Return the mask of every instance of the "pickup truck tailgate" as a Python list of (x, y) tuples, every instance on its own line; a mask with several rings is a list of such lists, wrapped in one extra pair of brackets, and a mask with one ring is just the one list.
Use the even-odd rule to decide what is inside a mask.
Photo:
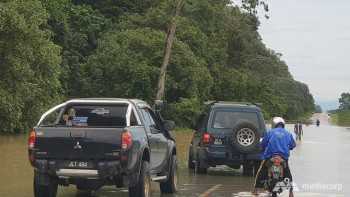
[(110, 159), (119, 159), (119, 157), (121, 146), (121, 134), (124, 129), (122, 128), (84, 128), (66, 127), (68, 128), (60, 127), (41, 127), (36, 129), (37, 138), (36, 145), (36, 158), (42, 158), (60, 160), (87, 160)]

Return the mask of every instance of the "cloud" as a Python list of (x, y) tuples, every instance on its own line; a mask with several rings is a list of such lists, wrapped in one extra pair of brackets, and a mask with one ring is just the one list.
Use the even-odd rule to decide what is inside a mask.
[(260, 30), (264, 43), (270, 48), (283, 54), (282, 58), (286, 61), (292, 74), (295, 78), (308, 84), (312, 93), (321, 100), (331, 100), (336, 101), (342, 92), (350, 92), (350, 61), (348, 61), (350, 48), (350, 26), (348, 22), (350, 15), (348, 9), (350, 6), (350, 1), (338, 0), (336, 4), (332, 1), (320, 0), (305, 0), (301, 1), (291, 0), (276, 1), (268, 0), (271, 10), (269, 14), (272, 17), (268, 20), (261, 18), (261, 25)]

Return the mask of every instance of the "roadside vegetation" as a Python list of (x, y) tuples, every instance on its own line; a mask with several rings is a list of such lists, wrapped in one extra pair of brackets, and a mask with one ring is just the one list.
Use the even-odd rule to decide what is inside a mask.
[[(306, 113), (301, 116), (300, 116), (296, 119), (290, 119), (286, 121), (290, 124), (294, 124), (298, 122), (301, 122), (303, 124), (309, 125), (313, 123), (312, 118), (311, 120), (313, 113), (313, 112), (308, 112), (310, 113)], [(317, 113), (319, 112), (314, 112), (316, 113)]]
[(350, 126), (350, 93), (343, 93), (340, 98), (339, 100), (340, 106), (338, 110), (330, 111), (331, 115), (332, 123), (341, 126)]
[(334, 123), (340, 126), (350, 126), (350, 110), (346, 110), (348, 111), (340, 111), (332, 115), (331, 114), (332, 119), (332, 123)]
[[(173, 0), (149, 0), (141, 1), (131, 0), (109, 1), (73, 0), (0, 0), (0, 131), (13, 132), (23, 132), (33, 125), (40, 115), (51, 106), (69, 98), (84, 97), (123, 97), (140, 98), (152, 103), (156, 96), (157, 86), (169, 25), (173, 15), (175, 6)], [(247, 101), (261, 103), (266, 118), (276, 115), (294, 119), (314, 111), (314, 100), (306, 84), (294, 80), (280, 54), (266, 47), (258, 33), (259, 23), (256, 13), (258, 6), (263, 6), (267, 11), (267, 5), (260, 1), (243, 1), (243, 8), (239, 8), (227, 0), (208, 1), (204, 0), (186, 0), (179, 15), (176, 19), (177, 28), (166, 76), (164, 99), (166, 103), (164, 116), (177, 122), (179, 127), (188, 127), (195, 122), (204, 101), (213, 100)]]

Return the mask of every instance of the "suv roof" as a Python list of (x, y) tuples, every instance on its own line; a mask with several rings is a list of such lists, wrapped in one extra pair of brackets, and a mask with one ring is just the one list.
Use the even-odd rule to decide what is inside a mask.
[(214, 108), (228, 107), (239, 108), (244, 108), (255, 109), (259, 111), (261, 111), (260, 107), (258, 107), (258, 104), (255, 104), (247, 102), (241, 102), (225, 101), (213, 101), (215, 102), (206, 103), (212, 106)]

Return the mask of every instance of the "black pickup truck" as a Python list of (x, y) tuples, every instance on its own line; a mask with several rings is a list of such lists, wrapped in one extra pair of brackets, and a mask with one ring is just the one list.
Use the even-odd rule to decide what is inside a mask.
[(44, 113), (38, 123), (30, 133), (28, 143), (29, 160), (34, 168), (34, 197), (56, 197), (58, 185), (67, 186), (71, 184), (76, 185), (77, 189), (87, 192), (95, 191), (106, 185), (112, 185), (129, 188), (129, 196), (136, 197), (146, 197), (151, 196), (151, 181), (156, 181), (160, 183), (160, 188), (163, 193), (174, 193), (177, 189), (177, 166), (175, 141), (172, 137), (170, 132), (174, 127), (174, 121), (163, 121), (159, 113), (153, 111), (151, 107), (144, 101), (127, 99), (91, 99), (70, 100), (55, 107)]

